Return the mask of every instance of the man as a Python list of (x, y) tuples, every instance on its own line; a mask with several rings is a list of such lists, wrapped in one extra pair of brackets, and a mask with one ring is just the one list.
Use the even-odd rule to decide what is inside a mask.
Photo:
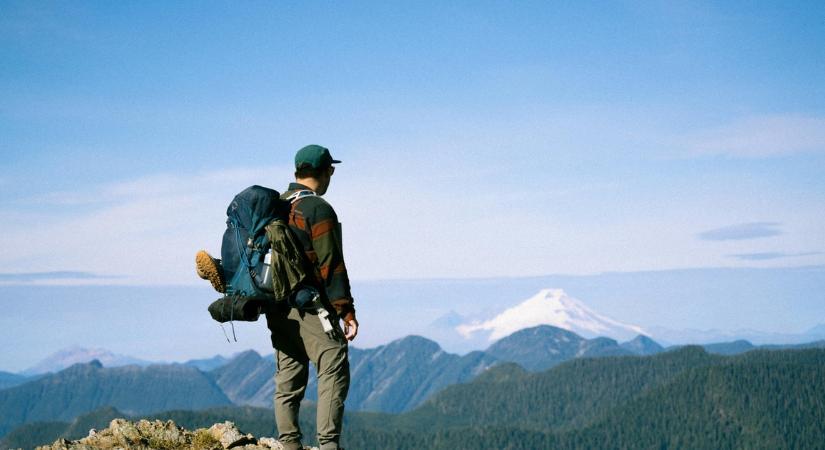
[[(328, 313), (332, 331), (324, 330), (323, 318), (314, 310), (291, 308), (282, 302), (265, 311), (273, 347), (276, 351), (277, 372), (275, 376), (276, 392), (274, 398), (276, 421), (279, 432), (279, 440), (287, 450), (302, 449), (302, 435), (298, 420), (300, 403), (304, 396), (308, 380), (308, 363), (312, 361), (318, 373), (317, 436), (321, 450), (339, 449), (345, 398), (349, 387), (348, 341), (354, 339), (359, 331), (342, 251), (341, 227), (333, 208), (320, 197), (326, 193), (335, 169), (334, 164), (342, 162), (332, 158), (328, 149), (317, 145), (308, 145), (295, 154), (295, 180), (280, 197), (291, 202), (289, 226), (302, 245), (311, 273), (310, 283), (319, 293), (321, 302)], [(201, 278), (209, 280), (217, 291), (224, 292), (226, 287), (219, 261), (201, 250), (196, 256), (196, 270)], [(343, 332), (339, 323), (340, 318), (344, 323)]]
[[(344, 404), (349, 385), (348, 341), (354, 339), (359, 331), (342, 251), (341, 227), (333, 208), (321, 197), (328, 189), (337, 161), (332, 158), (328, 149), (317, 145), (308, 145), (295, 154), (295, 180), (282, 195), (283, 199), (293, 198), (288, 224), (303, 246), (305, 252), (315, 271), (314, 283), (327, 307), (336, 332), (326, 333), (315, 311), (281, 308), (265, 313), (277, 361), (275, 408), (279, 439), (286, 449), (300, 449), (302, 434), (298, 424), (298, 412), (308, 381), (308, 362), (312, 361), (318, 372), (317, 435), (321, 450), (337, 450), (342, 427)], [(344, 321), (343, 333), (340, 328), (338, 317)]]

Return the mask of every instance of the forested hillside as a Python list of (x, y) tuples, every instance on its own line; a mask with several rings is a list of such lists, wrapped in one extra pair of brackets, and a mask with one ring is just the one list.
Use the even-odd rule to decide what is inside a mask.
[(36, 421), (69, 421), (80, 415), (105, 406), (112, 406), (133, 414), (144, 414), (176, 408), (199, 409), (232, 403), (223, 393), (205, 374), (194, 368), (182, 365), (155, 365), (147, 367), (129, 366), (104, 369), (98, 361), (86, 364), (78, 364), (56, 374), (47, 375), (30, 382), (0, 391), (0, 436), (20, 425)]
[[(529, 449), (544, 448), (577, 449), (693, 448), (734, 449), (825, 449), (825, 349), (757, 351), (735, 356), (710, 355), (700, 347), (687, 347), (647, 357), (630, 356), (572, 360), (541, 373), (530, 373), (514, 364), (501, 364), (469, 383), (450, 386), (413, 411), (396, 415), (380, 413), (347, 413), (342, 444), (351, 449)], [(155, 418), (170, 419), (188, 428), (203, 427), (226, 420), (235, 421), (241, 429), (259, 436), (276, 435), (272, 409), (227, 407), (200, 411), (173, 411), (151, 415)], [(309, 444), (314, 430), (314, 407), (308, 403), (302, 410), (302, 424)], [(55, 438), (35, 433), (38, 428), (29, 424), (31, 434), (45, 443)], [(27, 442), (17, 429), (6, 438), (14, 437), (17, 442)], [(56, 430), (56, 424), (43, 424), (42, 430)], [(64, 423), (64, 433), (68, 433), (69, 425)]]
[(385, 416), (350, 434), (354, 448), (376, 448), (369, 442), (381, 442), (389, 448), (603, 448), (713, 448), (772, 449), (793, 448), (808, 449), (825, 448), (825, 350), (756, 351), (732, 357), (709, 355), (699, 347), (689, 347), (651, 357), (622, 357), (571, 361), (542, 373), (530, 374), (511, 366), (497, 367), (471, 383), (450, 387), (416, 410), (397, 416)]

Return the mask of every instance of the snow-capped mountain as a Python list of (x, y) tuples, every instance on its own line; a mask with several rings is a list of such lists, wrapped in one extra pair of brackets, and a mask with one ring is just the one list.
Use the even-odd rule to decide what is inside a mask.
[(540, 325), (549, 325), (564, 329), (589, 338), (604, 336), (619, 340), (629, 340), (641, 335), (650, 335), (639, 326), (623, 323), (595, 312), (582, 302), (568, 295), (561, 289), (544, 289), (534, 296), (486, 321), (477, 321), (467, 324), (457, 325), (456, 330), (466, 338), (472, 338), (478, 333), (486, 332), (488, 341), (495, 341), (519, 330)]
[(100, 348), (93, 348), (71, 347), (59, 351), (47, 357), (43, 360), (21, 373), (25, 375), (34, 375), (60, 371), (77, 363), (85, 363), (95, 360), (99, 360), (104, 367), (114, 367), (134, 364), (143, 366), (151, 364), (149, 362), (127, 356), (116, 354), (108, 350)]

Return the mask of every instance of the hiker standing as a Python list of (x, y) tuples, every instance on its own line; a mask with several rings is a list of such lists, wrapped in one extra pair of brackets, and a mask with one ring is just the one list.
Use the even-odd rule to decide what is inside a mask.
[[(333, 209), (321, 196), (325, 194), (338, 161), (332, 158), (328, 149), (317, 145), (308, 145), (295, 154), (295, 180), (280, 197), (292, 202), (289, 217), (289, 226), (301, 243), (308, 260), (314, 267), (314, 283), (330, 316), (335, 332), (325, 332), (316, 312), (281, 306), (266, 312), (267, 325), (271, 333), (272, 344), (276, 352), (277, 372), (275, 377), (276, 391), (274, 398), (276, 421), (279, 432), (279, 439), (286, 449), (300, 449), (302, 435), (298, 421), (300, 403), (304, 396), (308, 380), (308, 362), (312, 361), (318, 373), (317, 436), (321, 450), (338, 449), (345, 403), (350, 381), (347, 341), (355, 338), (358, 326), (342, 251), (341, 226)], [(338, 319), (343, 320), (344, 326), (342, 331)]]
[[(200, 278), (210, 281), (214, 289), (227, 295), (210, 304), (209, 311), (213, 319), (221, 323), (236, 320), (255, 321), (264, 311), (276, 355), (277, 371), (275, 377), (276, 391), (274, 400), (279, 439), (287, 450), (302, 448), (298, 414), (308, 381), (308, 363), (312, 360), (318, 373), (317, 435), (321, 450), (338, 450), (345, 402), (349, 386), (348, 341), (356, 337), (358, 326), (342, 251), (341, 226), (333, 209), (321, 196), (327, 192), (337, 162), (325, 147), (310, 145), (299, 150), (295, 157), (295, 180), (279, 198), (277, 191), (259, 186), (250, 186), (235, 197), (227, 210), (228, 219), (221, 249), (222, 259), (216, 259), (204, 250), (198, 251), (195, 258), (196, 272)], [(339, 320), (345, 323), (342, 331)]]

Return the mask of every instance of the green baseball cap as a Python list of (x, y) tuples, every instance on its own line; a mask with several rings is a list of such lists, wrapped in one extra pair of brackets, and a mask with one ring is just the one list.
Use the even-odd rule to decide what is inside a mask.
[(295, 156), (295, 166), (297, 170), (307, 165), (314, 169), (327, 167), (335, 163), (341, 163), (341, 161), (333, 159), (328, 149), (318, 145), (307, 145), (298, 151)]

